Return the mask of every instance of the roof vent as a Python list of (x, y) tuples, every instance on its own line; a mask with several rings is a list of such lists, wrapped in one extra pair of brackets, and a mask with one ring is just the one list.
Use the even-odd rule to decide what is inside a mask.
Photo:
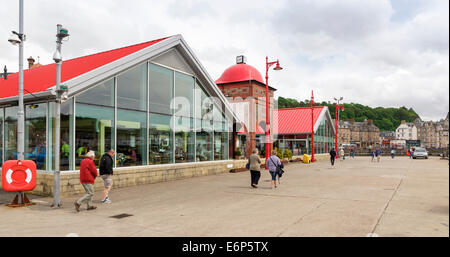
[(245, 56), (241, 55), (239, 56), (237, 56), (236, 59), (236, 64), (246, 64), (247, 58)]

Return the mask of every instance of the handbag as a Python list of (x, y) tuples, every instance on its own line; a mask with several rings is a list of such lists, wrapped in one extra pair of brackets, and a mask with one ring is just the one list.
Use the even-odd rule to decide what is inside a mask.
[(282, 178), (282, 176), (284, 172), (284, 170), (278, 165), (273, 162), (272, 158), (269, 157), (269, 158), (271, 161), (276, 167), (276, 172), (280, 178), (281, 176)]

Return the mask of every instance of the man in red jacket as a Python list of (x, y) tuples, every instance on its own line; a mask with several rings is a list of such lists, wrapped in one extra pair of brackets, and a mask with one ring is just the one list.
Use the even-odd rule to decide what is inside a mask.
[(79, 212), (81, 204), (85, 201), (87, 201), (87, 210), (93, 210), (98, 207), (92, 205), (92, 200), (94, 193), (94, 182), (97, 175), (97, 170), (95, 164), (93, 160), (95, 157), (95, 151), (89, 151), (85, 156), (87, 157), (81, 161), (80, 168), (80, 181), (86, 192), (86, 194), (76, 202), (74, 203), (76, 211)]

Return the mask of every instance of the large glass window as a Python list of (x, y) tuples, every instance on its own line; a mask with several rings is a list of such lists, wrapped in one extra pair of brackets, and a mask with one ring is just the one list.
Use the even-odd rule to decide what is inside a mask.
[(146, 165), (146, 132), (147, 134), (146, 125), (146, 113), (142, 112), (125, 110), (118, 109), (117, 116), (117, 158), (117, 167), (126, 166)]
[(227, 158), (226, 154), (228, 145), (227, 139), (227, 135), (225, 126), (226, 126), (224, 122), (216, 121), (214, 121), (214, 160), (223, 160)]
[(131, 110), (135, 110), (146, 111), (147, 109), (147, 63), (144, 63), (118, 76), (117, 99), (118, 108)]
[(225, 117), (224, 117), (222, 112), (222, 108), (216, 105), (214, 105), (213, 113), (214, 125), (214, 160), (223, 160), (228, 159), (228, 127)]
[(206, 120), (197, 119), (196, 122), (196, 161), (211, 161), (213, 158), (212, 154), (213, 152), (213, 129), (212, 131), (213, 124), (212, 120)]
[(15, 107), (11, 107), (5, 108), (5, 112), (4, 125), (5, 126), (4, 131), (5, 135), (4, 136), (5, 161), (8, 160), (17, 160), (17, 116), (18, 108), (16, 105)]
[(194, 89), (195, 81), (193, 77), (175, 71), (175, 105), (174, 107), (176, 116), (193, 117), (194, 97)]
[(193, 162), (194, 160), (195, 151), (193, 127), (193, 119), (185, 117), (174, 117), (175, 139), (175, 163), (188, 162)]
[(74, 112), (73, 107), (73, 98), (61, 104), (60, 127), (60, 171), (69, 170), (74, 170), (73, 155), (74, 157), (73, 148), (74, 141), (73, 134), (73, 128), (74, 130), (73, 118)]
[(124, 166), (147, 165), (147, 63), (144, 63), (117, 77), (118, 81), (117, 86), (117, 147), (117, 166)]
[(42, 103), (40, 104), (26, 105), (25, 108), (25, 149), (25, 159), (36, 161), (35, 162), (38, 170), (46, 170), (46, 127), (47, 103)]
[(172, 114), (172, 111), (170, 107), (170, 104), (173, 98), (173, 71), (163, 67), (153, 64), (149, 64), (149, 85), (150, 111), (154, 113), (168, 114)]
[(173, 145), (171, 125), (171, 116), (150, 113), (149, 118), (149, 164), (164, 164), (173, 162)]
[(195, 103), (196, 131), (195, 129), (196, 137), (196, 161), (209, 161), (213, 160), (213, 122), (213, 103), (198, 81), (196, 81), (195, 86)]
[(96, 153), (95, 163), (98, 167), (101, 155), (114, 147), (114, 79), (111, 79), (92, 88), (76, 97), (76, 139), (75, 143), (76, 149), (76, 169), (79, 169), (79, 166), (87, 151), (92, 150)]

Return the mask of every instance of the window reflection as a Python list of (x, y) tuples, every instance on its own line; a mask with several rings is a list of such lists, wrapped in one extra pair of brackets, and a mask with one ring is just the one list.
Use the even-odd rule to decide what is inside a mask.
[(149, 91), (150, 107), (150, 111), (154, 113), (168, 114), (172, 114), (170, 106), (173, 96), (173, 71), (154, 64), (150, 64), (149, 67), (150, 72), (149, 75)]
[(116, 158), (118, 167), (125, 166), (146, 165), (147, 152), (146, 148), (147, 142), (147, 63), (144, 63), (118, 76), (117, 91), (117, 141)]
[(112, 78), (111, 80), (98, 85), (76, 97), (76, 169), (78, 169), (81, 162), (84, 158), (88, 150), (94, 150), (96, 155), (94, 161), (97, 166), (102, 155), (110, 149), (114, 147), (114, 82)]
[(11, 107), (5, 108), (5, 116), (4, 120), (5, 124), (4, 123), (5, 129), (4, 127), (5, 134), (4, 136), (5, 160), (17, 160), (17, 116), (18, 108), (16, 105), (15, 107)]
[(25, 159), (35, 161), (37, 170), (46, 170), (46, 123), (47, 103), (42, 103), (40, 104), (26, 105), (25, 108), (25, 150)]
[(170, 128), (171, 120), (171, 116), (150, 113), (149, 120), (149, 164), (164, 164), (173, 162), (173, 152), (172, 131)]
[(175, 163), (188, 162), (194, 162), (194, 152), (195, 151), (193, 127), (193, 119), (184, 117), (175, 117), (175, 149)]

